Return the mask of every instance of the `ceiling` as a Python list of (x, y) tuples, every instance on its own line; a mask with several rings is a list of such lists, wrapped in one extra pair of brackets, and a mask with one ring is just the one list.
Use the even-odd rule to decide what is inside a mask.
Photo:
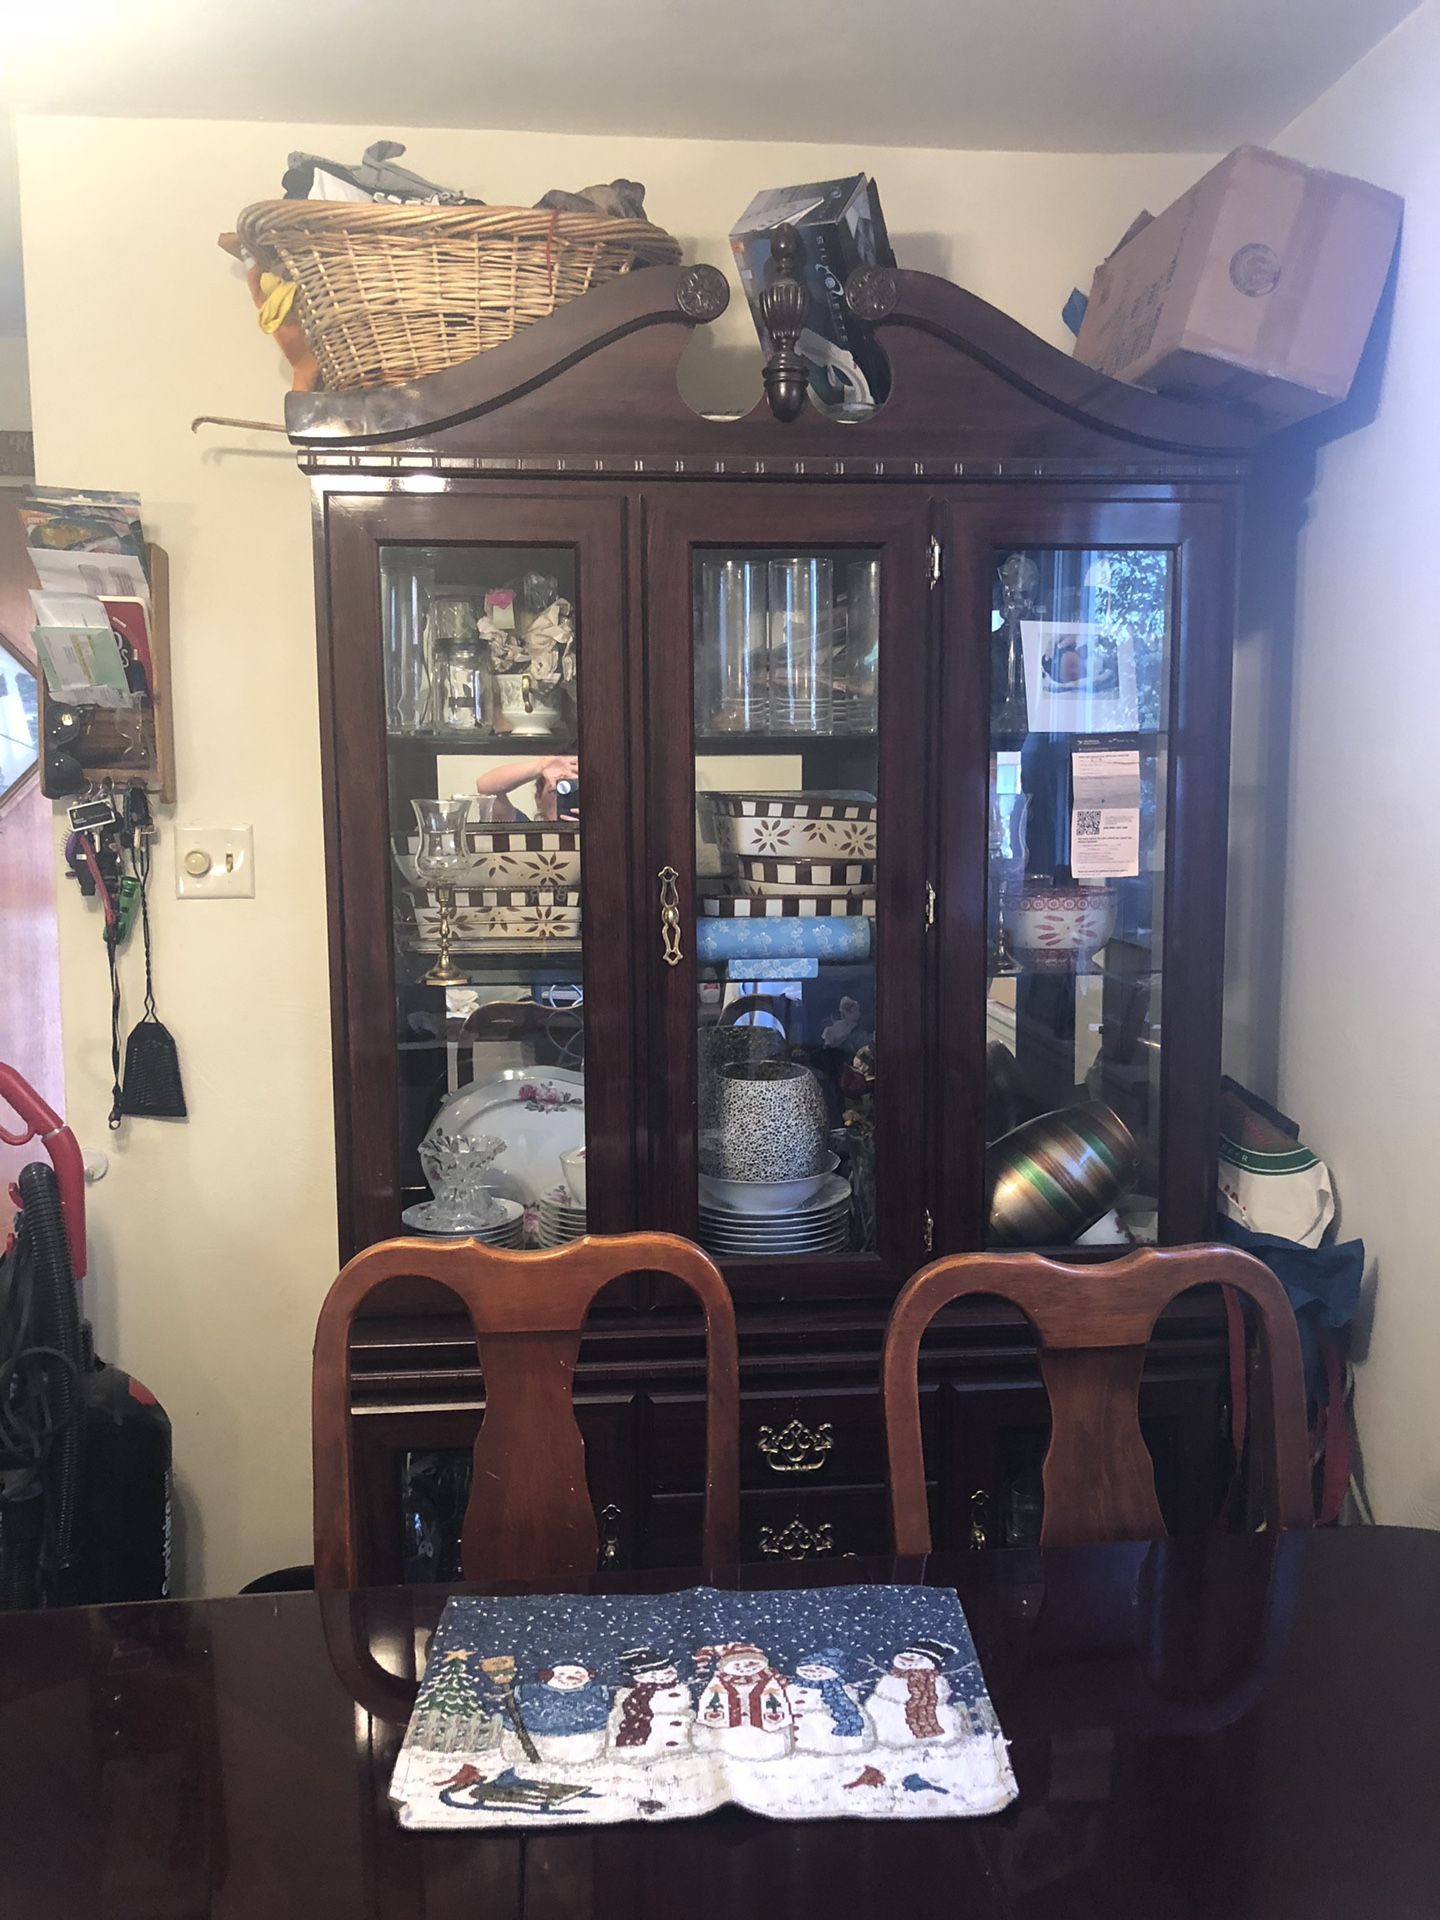
[(14, 0), (0, 91), (17, 110), (83, 114), (344, 123), (370, 128), (441, 126), (1015, 150), (1211, 152), (1277, 131), (1411, 11), (1416, 0), (882, 0), (589, 0), (249, 0), (63, 0), (51, 6)]

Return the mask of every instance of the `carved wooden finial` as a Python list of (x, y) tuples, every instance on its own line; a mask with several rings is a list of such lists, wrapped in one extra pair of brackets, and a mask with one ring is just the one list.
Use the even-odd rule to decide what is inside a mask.
[(729, 285), (723, 273), (713, 265), (698, 264), (691, 267), (683, 274), (676, 288), (675, 299), (678, 309), (690, 320), (703, 324), (711, 323), (725, 311), (730, 297)]
[(809, 381), (807, 366), (794, 347), (804, 323), (808, 302), (807, 291), (795, 272), (800, 254), (800, 236), (792, 225), (782, 224), (771, 235), (771, 258), (766, 284), (760, 295), (761, 314), (773, 346), (763, 374), (765, 392), (772, 412), (779, 421), (794, 421), (804, 407)]

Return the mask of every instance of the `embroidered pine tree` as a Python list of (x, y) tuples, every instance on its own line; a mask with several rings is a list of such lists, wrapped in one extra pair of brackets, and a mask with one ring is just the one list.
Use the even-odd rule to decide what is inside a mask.
[(466, 1666), (471, 1656), (468, 1650), (453, 1650), (429, 1670), (417, 1697), (416, 1714), (425, 1747), (446, 1753), (477, 1748), (485, 1745), (490, 1725)]

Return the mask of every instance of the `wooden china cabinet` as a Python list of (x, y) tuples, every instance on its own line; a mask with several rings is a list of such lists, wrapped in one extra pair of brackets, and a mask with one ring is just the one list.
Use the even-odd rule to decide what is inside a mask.
[[(433, 1122), (505, 1137), (497, 1189), (551, 1242), (576, 1228), (557, 1150), (584, 1142), (590, 1229), (669, 1228), (712, 1245), (735, 1292), (741, 1327), (745, 1549), (749, 1554), (877, 1551), (887, 1540), (877, 1354), (891, 1297), (927, 1255), (987, 1244), (986, 1143), (1036, 1114), (1103, 1100), (1135, 1136), (1138, 1171), (1118, 1210), (1130, 1235), (1178, 1244), (1211, 1232), (1218, 1099), (1235, 524), (1252, 423), (1118, 385), (1081, 367), (961, 289), (924, 274), (866, 269), (846, 292), (888, 352), (892, 390), (868, 418), (830, 419), (804, 400), (781, 294), (763, 401), (741, 420), (697, 417), (678, 394), (675, 369), (692, 333), (724, 310), (724, 276), (701, 266), (636, 271), (472, 361), (403, 388), (290, 398), (289, 429), (314, 487), (342, 1253), (401, 1230), (401, 1212), (428, 1199), (417, 1148)], [(641, 1276), (595, 1320), (582, 1351), (576, 1394), (608, 1560), (642, 1566), (692, 1558), (697, 1539), (704, 1379), (696, 1322)], [(391, 1573), (443, 1574), (484, 1389), (465, 1328), (443, 1302), (407, 1295), (358, 1337), (353, 1402), (369, 1454), (374, 1564)], [(937, 1545), (1033, 1540), (1048, 1412), (1025, 1326), (1010, 1310), (979, 1304), (944, 1319), (922, 1357)], [(1177, 1303), (1156, 1332), (1141, 1407), (1171, 1525), (1207, 1523), (1227, 1475), (1224, 1317), (1200, 1294)], [(760, 1221), (716, 1207), (732, 1065), (762, 1059), (806, 1065), (825, 1100), (823, 1187)], [(429, 984), (442, 932), (410, 801), (476, 792), (477, 779), (505, 819), (476, 822), (448, 925), (456, 984)], [(1131, 870), (1075, 886), (1094, 865), (1096, 770), (1129, 820)], [(552, 789), (579, 768), (578, 824)]]

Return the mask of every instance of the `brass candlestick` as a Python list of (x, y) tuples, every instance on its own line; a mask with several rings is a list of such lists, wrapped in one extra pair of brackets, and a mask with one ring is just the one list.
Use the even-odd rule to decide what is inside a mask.
[(461, 986), (467, 984), (467, 977), (463, 971), (453, 964), (450, 951), (453, 934), (453, 919), (454, 887), (448, 884), (438, 884), (435, 890), (440, 914), (439, 933), (439, 953), (437, 961), (423, 976), (423, 984), (439, 987)]

